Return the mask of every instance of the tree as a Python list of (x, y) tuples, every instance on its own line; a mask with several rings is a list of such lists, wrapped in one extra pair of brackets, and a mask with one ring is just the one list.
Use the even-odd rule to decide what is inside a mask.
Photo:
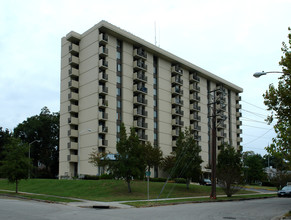
[(4, 130), (3, 130), (1, 126), (0, 129), (0, 161), (2, 161), (4, 157), (5, 145), (7, 145), (10, 141), (12, 135), (8, 129)]
[(128, 192), (130, 193), (132, 192), (130, 182), (131, 184), (132, 179), (139, 179), (144, 177), (146, 166), (144, 145), (143, 147), (140, 142), (134, 128), (130, 128), (130, 135), (128, 138), (126, 132), (126, 128), (122, 122), (120, 132), (120, 139), (116, 146), (117, 152), (116, 156), (114, 161), (108, 159), (108, 153), (101, 154), (97, 154), (93, 152), (90, 155), (90, 162), (97, 166), (108, 166), (108, 170), (114, 177), (123, 179), (127, 182), (128, 188)]
[[(283, 55), (279, 63), (282, 67), (283, 74), (279, 78), (277, 89), (273, 84), (269, 84), (269, 88), (263, 96), (264, 98), (264, 103), (268, 108), (269, 111), (272, 111), (270, 116), (268, 116), (267, 120), (270, 124), (274, 118), (277, 119), (274, 129), (277, 135), (273, 140), (273, 142), (270, 146), (266, 147), (267, 152), (272, 155), (280, 153), (285, 160), (289, 161), (289, 166), (291, 162), (291, 55), (290, 51), (291, 47), (291, 33), (288, 34), (289, 42), (288, 46), (284, 41), (281, 48)], [(288, 27), (289, 32), (291, 31)]]
[(144, 151), (145, 161), (147, 166), (147, 170), (150, 171), (151, 168), (155, 166), (159, 166), (162, 160), (162, 156), (163, 154), (159, 147), (153, 147), (150, 142), (149, 143), (148, 141), (144, 147), (145, 153)]
[(203, 162), (199, 154), (201, 151), (200, 147), (196, 143), (190, 130), (186, 128), (185, 133), (181, 131), (178, 138), (176, 142), (176, 150), (170, 155), (165, 158), (162, 163), (162, 167), (164, 171), (168, 172), (170, 177), (185, 178), (186, 180), (186, 186), (188, 190), (191, 179), (199, 179), (201, 175), (201, 163)]
[(188, 190), (190, 188), (189, 187), (191, 179), (199, 180), (199, 179), (201, 175), (201, 164), (203, 161), (200, 156), (199, 153), (201, 152), (201, 148), (197, 145), (192, 134), (190, 130), (186, 128), (185, 133), (181, 132), (180, 133), (177, 142), (176, 147), (176, 159), (177, 173), (177, 177), (181, 177), (186, 179), (186, 186)]
[(218, 184), (219, 184), (228, 197), (230, 197), (235, 193), (240, 190), (240, 186), (243, 184), (242, 167), (241, 156), (242, 158), (241, 150), (235, 150), (233, 146), (227, 145), (223, 145), (222, 144), (220, 153), (218, 154), (217, 171)]
[(244, 174), (247, 183), (254, 183), (260, 181), (262, 181), (265, 176), (264, 169), (263, 171), (264, 166), (264, 162), (262, 156), (258, 154), (256, 154), (252, 151), (248, 151), (243, 153)]
[(18, 185), (20, 180), (23, 179), (27, 179), (28, 175), (28, 170), (30, 169), (31, 163), (28, 157), (28, 146), (27, 144), (23, 144), (20, 140), (15, 138), (11, 138), (9, 142), (10, 143), (6, 145), (5, 144), (4, 159), (2, 160), (1, 171), (8, 180), (9, 182), (17, 184), (16, 185), (16, 193), (18, 193)]
[(58, 173), (59, 146), (59, 113), (51, 113), (47, 107), (41, 109), (40, 114), (28, 118), (17, 126), (14, 130), (14, 136), (18, 138), (27, 143), (30, 143), (36, 140), (39, 140), (39, 142), (34, 142), (34, 144), (30, 146), (31, 157), (34, 167), (38, 167), (39, 162), (44, 165), (44, 170), (40, 171), (41, 170), (36, 169), (36, 176), (40, 177), (51, 178), (55, 178)]

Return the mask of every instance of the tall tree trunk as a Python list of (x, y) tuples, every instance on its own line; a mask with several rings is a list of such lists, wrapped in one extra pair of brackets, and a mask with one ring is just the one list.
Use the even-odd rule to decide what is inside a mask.
[(186, 182), (187, 190), (189, 190), (190, 180), (190, 178), (186, 178)]
[(18, 193), (18, 180), (16, 180), (16, 193)]
[(132, 191), (131, 190), (130, 179), (127, 180), (128, 188), (128, 192), (131, 193)]

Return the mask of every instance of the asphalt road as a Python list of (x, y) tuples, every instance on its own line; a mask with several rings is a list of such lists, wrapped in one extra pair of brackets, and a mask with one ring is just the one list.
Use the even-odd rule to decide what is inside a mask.
[(185, 219), (206, 220), (219, 219), (256, 220), (264, 220), (271, 219), (276, 216), (279, 216), (291, 210), (291, 198), (271, 198), (269, 199), (263, 199), (242, 201), (230, 202), (224, 202), (202, 203), (167, 206), (148, 208), (111, 209), (102, 210), (98, 209), (80, 208), (66, 205), (54, 204), (40, 202), (16, 200), (12, 199), (0, 199), (0, 219), (7, 220), (51, 220), (55, 219), (62, 220), (78, 220), (76, 219), (89, 220), (93, 219), (96, 220), (113, 219), (111, 220), (136, 219), (140, 220), (147, 219), (176, 219), (181, 220)]

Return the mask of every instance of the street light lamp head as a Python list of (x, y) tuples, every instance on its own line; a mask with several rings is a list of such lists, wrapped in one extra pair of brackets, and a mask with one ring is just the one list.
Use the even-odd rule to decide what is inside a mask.
[(257, 78), (258, 78), (263, 75), (266, 75), (267, 73), (263, 71), (261, 72), (257, 72), (252, 75)]

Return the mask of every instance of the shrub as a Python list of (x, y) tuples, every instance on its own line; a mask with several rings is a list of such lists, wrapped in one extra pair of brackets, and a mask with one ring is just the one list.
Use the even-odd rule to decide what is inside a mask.
[(91, 175), (84, 175), (84, 178), (82, 179), (87, 180), (99, 180), (100, 179), (99, 176)]
[(182, 178), (178, 178), (174, 179), (175, 183), (181, 183), (185, 184), (186, 183), (186, 179)]
[(150, 178), (150, 181), (153, 182), (166, 182), (167, 178)]
[(113, 179), (113, 176), (110, 174), (103, 174), (99, 176), (99, 179)]

